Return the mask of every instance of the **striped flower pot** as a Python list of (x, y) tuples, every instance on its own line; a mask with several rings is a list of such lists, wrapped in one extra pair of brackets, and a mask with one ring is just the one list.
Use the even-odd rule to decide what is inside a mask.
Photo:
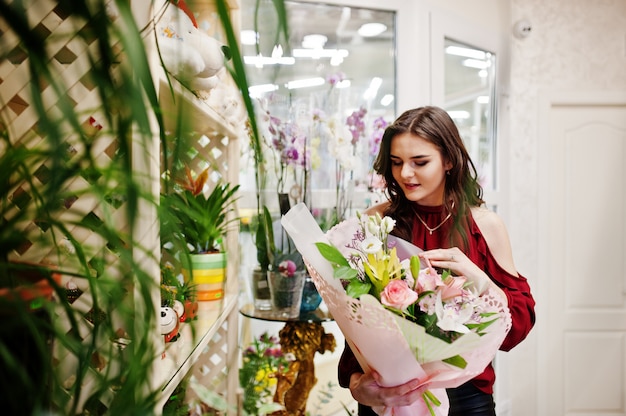
[(227, 260), (226, 253), (209, 253), (205, 254), (193, 254), (190, 256), (191, 266), (183, 270), (184, 277), (193, 284), (197, 301), (211, 301), (223, 299), (224, 293), (224, 285), (226, 277), (226, 270)]

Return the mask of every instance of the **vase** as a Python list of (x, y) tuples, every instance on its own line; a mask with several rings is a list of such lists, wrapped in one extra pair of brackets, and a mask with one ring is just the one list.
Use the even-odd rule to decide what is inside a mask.
[(191, 264), (183, 269), (183, 274), (186, 280), (192, 282), (197, 301), (213, 301), (222, 299), (224, 296), (224, 286), (226, 274), (226, 267), (227, 261), (226, 253), (191, 254), (190, 257)]
[(252, 275), (252, 290), (254, 305), (256, 309), (261, 310), (268, 310), (272, 309), (271, 297), (270, 292), (267, 274), (267, 272), (262, 270), (259, 266), (253, 270)]
[(300, 310), (301, 312), (306, 313), (314, 311), (318, 308), (321, 303), (322, 299), (311, 277), (307, 273), (303, 286), (303, 291)]
[(291, 277), (281, 273), (272, 271), (267, 272), (269, 286), (272, 304), (272, 309), (280, 316), (284, 318), (297, 318), (300, 313), (300, 309), (304, 284), (306, 276), (306, 271), (296, 271)]

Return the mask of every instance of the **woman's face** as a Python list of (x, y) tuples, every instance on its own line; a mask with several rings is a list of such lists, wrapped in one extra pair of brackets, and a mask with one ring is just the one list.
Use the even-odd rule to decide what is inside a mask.
[(420, 137), (409, 133), (404, 133), (391, 138), (390, 154), (392, 174), (408, 200), (427, 206), (435, 206), (443, 204), (446, 173), (451, 167), (450, 162), (444, 161), (440, 151), (435, 145)]

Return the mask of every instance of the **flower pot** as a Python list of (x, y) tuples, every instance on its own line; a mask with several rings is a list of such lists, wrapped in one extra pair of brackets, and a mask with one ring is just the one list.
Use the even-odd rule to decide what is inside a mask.
[(226, 278), (226, 270), (227, 260), (226, 253), (208, 253), (206, 254), (194, 254), (190, 255), (191, 266), (183, 268), (183, 274), (186, 280), (193, 284), (197, 301), (213, 301), (222, 299), (224, 296), (224, 285)]
[(272, 309), (271, 298), (268, 281), (267, 272), (262, 270), (259, 266), (253, 270), (252, 275), (252, 291), (254, 304), (256, 309), (263, 310), (268, 310)]
[(267, 275), (272, 303), (272, 308), (285, 318), (296, 318), (299, 316), (303, 290), (303, 286), (306, 278), (306, 271), (296, 271), (292, 276), (288, 276), (282, 273), (272, 271), (268, 271)]

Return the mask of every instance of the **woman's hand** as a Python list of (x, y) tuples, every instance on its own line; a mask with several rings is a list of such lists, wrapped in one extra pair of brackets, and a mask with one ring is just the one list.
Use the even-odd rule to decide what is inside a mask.
[(491, 280), (487, 274), (477, 266), (457, 247), (445, 249), (438, 249), (426, 251), (419, 254), (420, 258), (426, 259), (430, 262), (431, 266), (442, 269), (449, 269), (456, 275), (465, 277), (473, 283), (479, 294), (485, 292), (490, 286), (500, 290)]
[(383, 387), (379, 384), (380, 376), (375, 371), (364, 373), (356, 373), (352, 374), (349, 387), (352, 395), (355, 400), (360, 403), (367, 406), (383, 406), (387, 407), (398, 406), (406, 406), (412, 404), (422, 397), (423, 393), (428, 389), (428, 385), (421, 385), (419, 379), (414, 379), (404, 384), (392, 387)]

